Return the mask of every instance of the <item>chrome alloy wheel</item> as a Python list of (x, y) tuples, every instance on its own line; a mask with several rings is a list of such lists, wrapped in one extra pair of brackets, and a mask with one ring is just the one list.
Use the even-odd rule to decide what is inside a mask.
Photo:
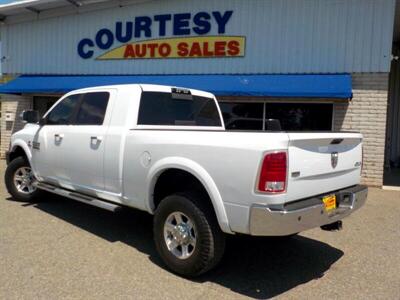
[(18, 192), (25, 194), (30, 194), (36, 191), (36, 187), (32, 184), (36, 181), (35, 180), (33, 173), (30, 167), (20, 167), (14, 174), (13, 182)]
[(180, 212), (172, 212), (167, 218), (164, 225), (164, 240), (169, 251), (176, 257), (183, 260), (189, 258), (194, 252), (196, 245), (196, 229), (192, 220), (184, 214)]

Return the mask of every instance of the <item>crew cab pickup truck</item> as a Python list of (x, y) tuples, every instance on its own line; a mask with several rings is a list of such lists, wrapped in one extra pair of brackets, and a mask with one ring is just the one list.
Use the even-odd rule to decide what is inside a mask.
[(367, 199), (367, 188), (359, 184), (362, 165), (362, 135), (358, 133), (333, 132), (227, 131), (215, 96), (203, 91), (165, 86), (132, 84), (90, 88), (73, 91), (60, 98), (41, 119), (35, 111), (25, 111), (22, 117), (27, 123), (22, 130), (13, 134), (8, 159), (5, 181), (9, 193), (17, 200), (29, 201), (40, 196), (43, 191), (57, 194), (114, 212), (124, 206), (143, 210), (154, 215), (153, 231), (156, 249), (168, 268), (182, 276), (196, 276), (214, 267), (223, 256), (226, 234), (243, 234), (259, 236), (289, 236), (311, 228), (338, 229), (342, 219), (361, 207)]

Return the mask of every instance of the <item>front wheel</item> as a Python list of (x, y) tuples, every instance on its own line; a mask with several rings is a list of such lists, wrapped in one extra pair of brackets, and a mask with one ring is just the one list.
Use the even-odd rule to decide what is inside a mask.
[(35, 178), (33, 172), (30, 166), (28, 161), (23, 157), (18, 157), (10, 162), (6, 169), (5, 176), (5, 184), (8, 191), (15, 200), (27, 202), (33, 201), (41, 192), (34, 186)]
[(194, 193), (183, 193), (169, 196), (162, 200), (155, 213), (153, 230), (155, 243), (159, 254), (170, 270), (178, 274), (188, 277), (198, 276), (214, 267), (220, 260), (224, 252), (225, 244), (225, 235), (220, 229), (214, 213), (206, 199)]

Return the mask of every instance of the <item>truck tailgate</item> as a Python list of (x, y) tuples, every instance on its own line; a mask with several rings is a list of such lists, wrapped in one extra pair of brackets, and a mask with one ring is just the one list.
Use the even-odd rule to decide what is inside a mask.
[(289, 140), (288, 151), (288, 163), (289, 167), (288, 174), (287, 197), (286, 201), (300, 199), (332, 191), (357, 184), (360, 182), (360, 176), (362, 160), (362, 135), (358, 133), (288, 133)]

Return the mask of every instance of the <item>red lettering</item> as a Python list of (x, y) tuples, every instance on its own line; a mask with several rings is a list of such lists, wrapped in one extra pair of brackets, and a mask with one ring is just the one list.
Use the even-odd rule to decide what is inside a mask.
[(132, 45), (131, 44), (127, 44), (129, 45), (126, 45), (124, 53), (124, 58), (133, 58), (135, 57), (135, 53)]
[(203, 56), (208, 57), (212, 57), (214, 53), (213, 52), (209, 50), (209, 44), (208, 42), (204, 42), (203, 45)]
[(235, 40), (228, 42), (228, 51), (227, 51), (229, 55), (234, 56), (235, 56), (239, 55), (240, 51), (240, 45), (238, 41), (233, 41)]
[(135, 47), (136, 56), (142, 58), (140, 57), (144, 57), (146, 54), (146, 44), (136, 44)]
[(184, 42), (180, 42), (180, 44), (179, 42), (177, 46), (178, 50), (177, 53), (179, 56), (183, 56), (184, 57), (188, 56), (189, 51), (188, 50), (189, 45), (188, 44)]
[(214, 45), (214, 50), (215, 56), (225, 56), (226, 54), (225, 55), (225, 50), (226, 42), (224, 41), (216, 41)]
[(147, 46), (150, 50), (150, 57), (155, 57), (155, 51), (158, 46), (158, 44), (154, 43), (150, 43), (152, 44), (147, 44)]
[(165, 43), (164, 43), (159, 46), (159, 52), (160, 56), (165, 57), (169, 56), (171, 52), (171, 47), (169, 44)]
[(202, 54), (200, 46), (198, 42), (194, 42), (192, 45), (191, 50), (190, 48), (189, 56), (202, 56)]
[[(189, 43), (185, 42), (179, 42), (176, 46), (176, 54), (180, 57), (206, 57), (237, 56), (241, 54), (241, 45), (239, 40), (231, 40), (229, 41), (216, 41), (212, 44), (210, 41)], [(172, 52), (172, 46), (168, 43), (143, 43), (141, 44), (129, 44), (125, 45), (123, 57), (126, 58), (142, 58), (147, 57), (152, 58), (157, 57), (161, 57), (165, 58), (170, 56)]]

